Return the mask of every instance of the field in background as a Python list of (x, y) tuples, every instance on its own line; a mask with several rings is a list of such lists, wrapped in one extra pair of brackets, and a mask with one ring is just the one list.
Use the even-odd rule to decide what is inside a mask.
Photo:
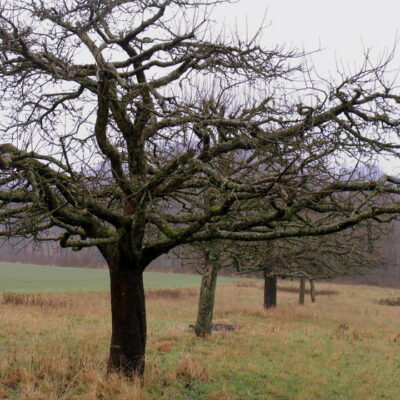
[[(62, 267), (31, 265), (14, 263), (0, 262), (0, 292), (31, 292), (54, 291), (87, 291), (108, 290), (109, 286), (109, 279), (108, 270)], [(193, 287), (199, 287), (201, 279), (200, 275), (178, 274), (174, 274), (172, 280), (170, 274), (166, 273), (147, 272), (144, 277), (146, 289)], [(235, 279), (225, 277), (221, 277), (219, 281), (223, 283), (231, 282)]]
[[(316, 304), (297, 305), (297, 294), (286, 290), (279, 293), (277, 309), (269, 311), (262, 310), (262, 289), (260, 281), (245, 281), (218, 287), (215, 322), (228, 323), (237, 326), (235, 332), (217, 332), (209, 339), (197, 339), (188, 325), (194, 322), (197, 302), (197, 289), (148, 290), (148, 346), (146, 374), (144, 388), (117, 375), (107, 376), (105, 370), (110, 334), (109, 296), (107, 292), (54, 293), (41, 293), (38, 300), (29, 304), (0, 304), (0, 399), (53, 400), (188, 400), (372, 400), (384, 399), (398, 400), (400, 391), (400, 308), (377, 304), (381, 299), (400, 297), (398, 290), (358, 286), (317, 285), (327, 294), (318, 298)], [(285, 288), (293, 283), (284, 282)]]

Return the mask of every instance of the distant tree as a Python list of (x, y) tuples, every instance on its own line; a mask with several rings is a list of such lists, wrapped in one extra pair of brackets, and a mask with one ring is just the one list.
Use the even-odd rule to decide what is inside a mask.
[(236, 252), (240, 254), (241, 263), (240, 267), (241, 273), (262, 271), (264, 279), (264, 308), (275, 307), (277, 302), (277, 278), (281, 277), (288, 278), (298, 278), (300, 283), (299, 290), (299, 304), (304, 304), (307, 279), (310, 284), (310, 293), (312, 302), (316, 301), (315, 279), (330, 279), (345, 276), (362, 275), (373, 269), (381, 267), (384, 263), (384, 257), (378, 250), (379, 242), (388, 236), (389, 231), (380, 225), (369, 223), (354, 229), (320, 237), (311, 237), (295, 238), (265, 243), (240, 244), (236, 246)]
[(316, 294), (315, 283), (315, 279), (311, 279), (309, 280), (310, 286), (310, 295), (312, 303), (315, 303), (316, 301)]
[(264, 282), (264, 308), (268, 309), (269, 308), (275, 308), (277, 305), (277, 283), (278, 277), (275, 275), (270, 276), (267, 269), (263, 269), (262, 272), (263, 272)]
[(350, 232), (344, 232), (318, 237), (293, 238), (282, 241), (247, 243), (240, 242), (232, 243), (225, 241), (200, 242), (191, 245), (180, 253), (197, 266), (198, 271), (202, 276), (196, 322), (194, 329), (197, 336), (204, 337), (211, 335), (212, 331), (212, 323), (218, 273), (225, 267), (235, 267), (240, 274), (262, 271), (264, 279), (264, 308), (274, 308), (277, 304), (277, 277), (292, 278), (299, 278), (300, 283), (298, 304), (303, 305), (305, 301), (306, 287), (306, 281), (309, 280), (311, 301), (316, 302), (315, 279), (328, 279), (348, 275), (363, 274), (368, 270), (376, 268), (382, 265), (382, 257), (375, 249), (375, 241), (388, 235), (386, 230), (377, 224), (368, 223), (364, 226)]
[(299, 294), (299, 298), (298, 302), (300, 305), (304, 305), (305, 301), (306, 283), (306, 279), (303, 277), (301, 277), (300, 280)]
[[(385, 79), (386, 63), (372, 69), (367, 62), (358, 72), (333, 83), (311, 81), (311, 72), (301, 67), (302, 55), (282, 48), (264, 49), (260, 43), (261, 31), (248, 40), (233, 34), (229, 38), (217, 33), (208, 17), (211, 9), (224, 0), (71, 0), (60, 2), (53, 0), (4, 0), (0, 7), (0, 73), (1, 97), (0, 191), (2, 235), (28, 237), (41, 241), (57, 241), (61, 246), (76, 249), (97, 246), (110, 268), (112, 324), (112, 334), (108, 369), (143, 376), (145, 362), (146, 324), (143, 272), (152, 261), (180, 245), (214, 240), (259, 241), (321, 235), (341, 231), (371, 217), (384, 222), (400, 211), (400, 204), (388, 194), (399, 193), (399, 179), (387, 176), (365, 182), (340, 169), (335, 162), (350, 158), (363, 161), (376, 154), (397, 154), (398, 147), (400, 97)], [(215, 200), (207, 204), (201, 201), (203, 193), (212, 188)], [(232, 165), (226, 173), (222, 167), (225, 159)], [(253, 202), (261, 200), (264, 206), (255, 209)], [(65, 232), (53, 236), (54, 226)]]

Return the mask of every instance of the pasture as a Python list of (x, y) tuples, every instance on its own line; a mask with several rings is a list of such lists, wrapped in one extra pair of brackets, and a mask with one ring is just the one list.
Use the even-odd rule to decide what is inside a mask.
[[(110, 333), (109, 295), (106, 291), (46, 292), (32, 296), (25, 293), (16, 294), (15, 298), (26, 296), (27, 301), (19, 304), (13, 300), (0, 304), (0, 399), (53, 400), (188, 400), (357, 400), (400, 399), (400, 307), (377, 304), (381, 299), (400, 297), (398, 290), (359, 286), (317, 284), (317, 288), (325, 291), (315, 304), (297, 305), (297, 294), (289, 290), (294, 283), (284, 282), (284, 290), (278, 292), (278, 309), (264, 311), (262, 307), (262, 281), (247, 280), (220, 285), (217, 291), (215, 322), (234, 324), (236, 328), (234, 332), (217, 332), (207, 339), (196, 338), (188, 325), (194, 322), (196, 312), (198, 288), (151, 290), (147, 291), (148, 329), (147, 363), (144, 386), (117, 375), (106, 376), (105, 371)], [(174, 275), (166, 274), (171, 288), (179, 279)]]
[[(0, 262), (0, 292), (33, 292), (56, 291), (96, 291), (109, 289), (109, 277), (108, 270), (102, 269), (74, 268), (21, 264), (15, 263)], [(186, 287), (199, 287), (201, 280), (200, 275), (178, 274), (174, 274), (172, 279), (169, 273), (148, 272), (144, 273), (145, 289), (162, 289)], [(222, 283), (233, 282), (232, 278), (221, 277), (220, 282)]]

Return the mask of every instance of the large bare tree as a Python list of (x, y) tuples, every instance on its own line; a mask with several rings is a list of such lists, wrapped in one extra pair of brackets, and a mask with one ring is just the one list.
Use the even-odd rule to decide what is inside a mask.
[[(400, 210), (399, 203), (385, 195), (399, 192), (398, 181), (390, 177), (363, 183), (340, 170), (337, 163), (350, 157), (365, 160), (371, 153), (398, 152), (399, 98), (386, 82), (383, 73), (386, 65), (370, 69), (366, 63), (360, 71), (336, 84), (310, 82), (309, 74), (304, 75), (305, 85), (300, 85), (301, 71), (299, 55), (281, 48), (266, 50), (260, 44), (260, 34), (248, 39), (213, 28), (208, 15), (222, 0), (0, 0), (1, 141), (0, 148), (2, 236), (29, 236), (37, 240), (57, 240), (62, 247), (83, 248), (97, 245), (110, 267), (112, 314), (112, 335), (108, 369), (143, 375), (146, 337), (146, 319), (142, 272), (150, 262), (178, 245), (220, 239), (251, 241), (330, 233), (344, 229), (368, 218), (385, 218)], [(329, 171), (329, 179), (318, 179), (306, 173), (312, 167)], [(235, 161), (234, 171), (224, 172), (224, 160)], [(205, 204), (200, 198), (210, 187), (214, 196)], [(255, 209), (250, 202), (264, 198), (262, 207)]]

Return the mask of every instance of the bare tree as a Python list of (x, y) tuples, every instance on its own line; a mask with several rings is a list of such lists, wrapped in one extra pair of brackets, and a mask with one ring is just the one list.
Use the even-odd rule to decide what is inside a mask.
[[(298, 303), (301, 305), (305, 304), (306, 284), (306, 278), (302, 277), (300, 278), (299, 291), (299, 299)], [(310, 291), (310, 296), (312, 303), (315, 303), (316, 299), (315, 280), (316, 279), (309, 279)]]
[(310, 286), (310, 296), (312, 303), (315, 303), (316, 301), (316, 294), (315, 283), (315, 279), (311, 279), (309, 280)]
[(194, 330), (197, 337), (205, 337), (212, 334), (213, 326), (212, 322), (214, 310), (218, 274), (223, 268), (234, 267), (234, 262), (230, 255), (230, 249), (231, 243), (224, 241), (216, 240), (208, 242), (197, 242), (180, 250), (180, 257), (186, 258), (187, 262), (192, 265), (195, 265), (195, 269), (200, 273), (202, 277), (199, 295), (199, 300), (195, 325)]
[(262, 272), (263, 272), (264, 284), (264, 308), (268, 309), (269, 308), (275, 308), (277, 305), (277, 281), (278, 277), (275, 275), (271, 275), (269, 274), (267, 269), (263, 269)]
[(274, 308), (277, 304), (277, 277), (290, 278), (299, 278), (300, 282), (299, 291), (299, 304), (304, 305), (306, 290), (306, 280), (310, 282), (310, 294), (312, 302), (316, 302), (315, 279), (329, 279), (341, 276), (361, 274), (365, 274), (368, 270), (378, 268), (384, 261), (376, 248), (377, 239), (382, 240), (388, 236), (388, 229), (375, 223), (365, 222), (355, 229), (325, 236), (313, 237), (298, 237), (281, 241), (248, 243), (220, 241), (194, 243), (180, 253), (197, 266), (201, 265), (198, 271), (202, 275), (196, 323), (194, 329), (197, 336), (204, 337), (211, 335), (212, 331), (212, 323), (218, 273), (225, 267), (235, 267), (240, 274), (252, 272), (262, 271), (264, 279), (264, 308)]
[[(385, 64), (375, 69), (366, 64), (356, 74), (345, 76), (340, 83), (313, 82), (304, 74), (305, 86), (300, 88), (301, 54), (279, 48), (267, 50), (260, 45), (260, 34), (247, 40), (233, 34), (228, 40), (213, 30), (207, 13), (224, 0), (69, 0), (62, 2), (47, 0), (2, 0), (0, 11), (0, 74), (2, 119), (0, 152), (1, 188), (0, 192), (2, 235), (31, 237), (37, 240), (56, 240), (62, 246), (76, 249), (97, 246), (110, 268), (112, 324), (109, 370), (119, 370), (128, 375), (143, 374), (146, 337), (146, 316), (142, 273), (150, 262), (178, 245), (218, 239), (252, 241), (326, 234), (342, 230), (368, 218), (386, 220), (400, 210), (399, 204), (392, 198), (381, 199), (389, 193), (399, 193), (399, 181), (391, 177), (363, 182), (342, 171), (333, 163), (350, 156), (363, 161), (373, 153), (397, 153), (399, 97), (387, 84), (384, 76)], [(329, 179), (319, 179), (306, 173), (312, 166), (324, 170)], [(198, 199), (211, 187), (214, 193), (213, 200), (206, 204)], [(222, 167), (225, 159), (235, 162), (234, 172), (225, 173)], [(263, 207), (255, 209), (251, 201), (264, 198)], [(64, 231), (63, 235), (51, 235), (54, 226)]]
[(348, 231), (344, 231), (329, 235), (317, 237), (301, 237), (265, 243), (237, 244), (236, 250), (240, 255), (241, 264), (239, 268), (241, 272), (249, 272), (262, 271), (264, 279), (264, 308), (275, 307), (277, 302), (277, 277), (300, 279), (299, 292), (299, 304), (304, 304), (307, 279), (310, 284), (310, 292), (312, 303), (316, 300), (315, 279), (330, 279), (343, 276), (363, 275), (374, 269), (381, 267), (385, 264), (385, 258), (378, 249), (380, 241), (387, 237), (390, 231), (384, 226), (373, 223), (364, 223)]

